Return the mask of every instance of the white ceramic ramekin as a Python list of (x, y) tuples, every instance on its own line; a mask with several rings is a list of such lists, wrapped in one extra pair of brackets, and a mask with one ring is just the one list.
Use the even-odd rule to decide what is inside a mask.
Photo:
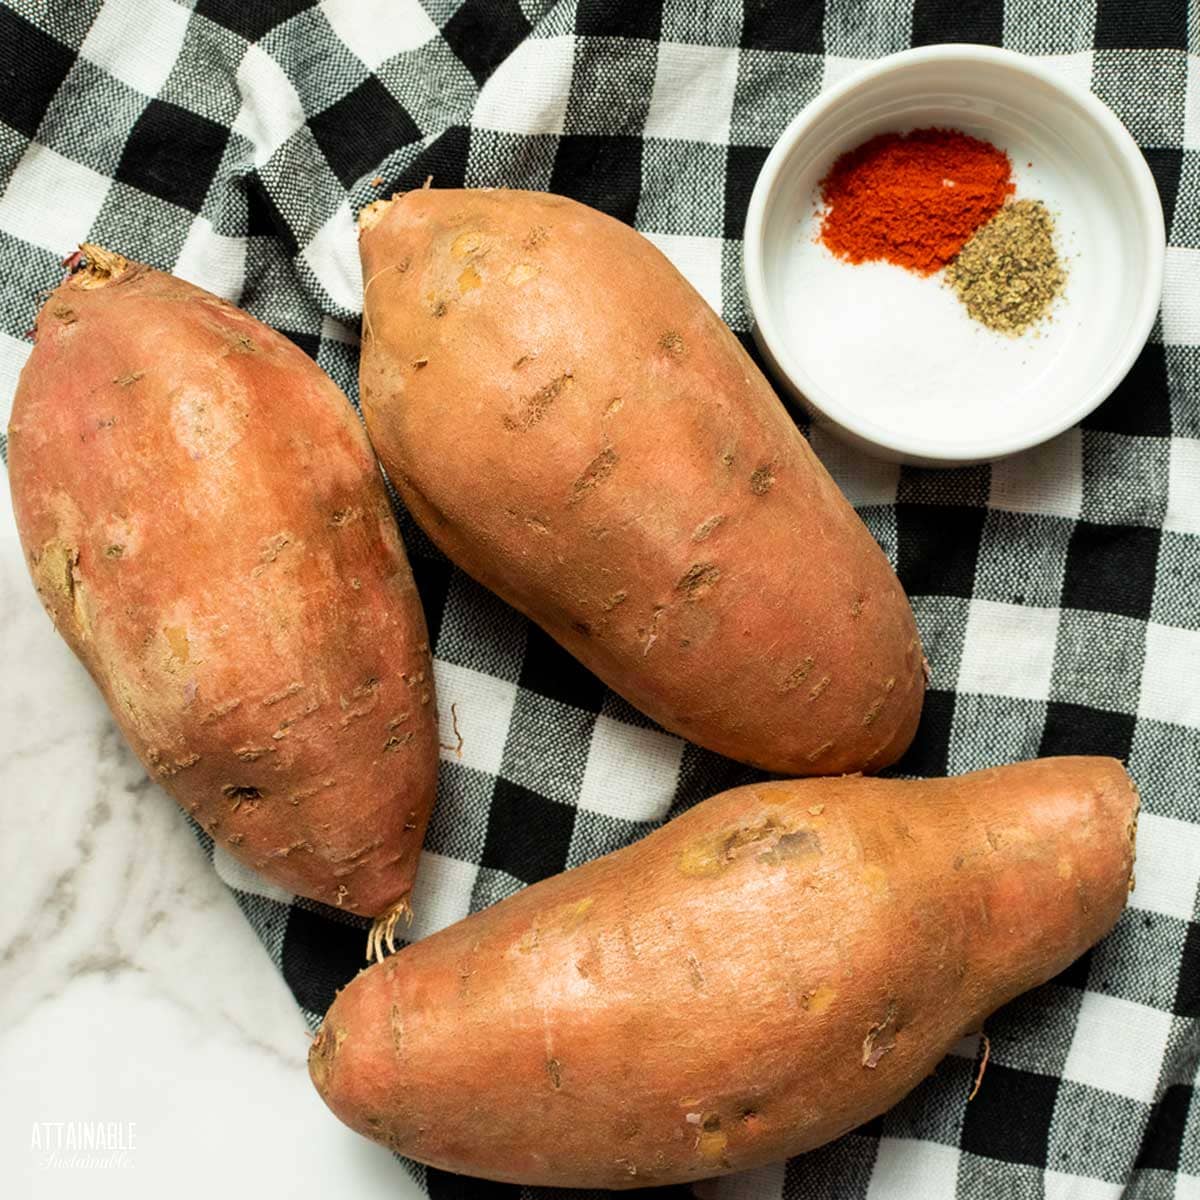
[[(1000, 458), (1039, 444), (1078, 422), (1112, 392), (1137, 358), (1154, 324), (1162, 287), (1165, 236), (1160, 199), (1145, 160), (1119, 119), (1098, 99), (1035, 59), (986, 46), (941, 45), (904, 52), (875, 62), (821, 95), (791, 122), (769, 155), (753, 190), (744, 235), (745, 284), (757, 341), (778, 377), (823, 424), (871, 454), (920, 465), (954, 466)], [(919, 277), (887, 263), (849, 264), (836, 259), (816, 241), (818, 185), (837, 156), (877, 134), (934, 126), (958, 129), (1004, 148), (1012, 159), (1018, 198), (1042, 198), (1056, 215), (1058, 245), (1068, 267), (1067, 285), (1048, 322), (1018, 338), (1007, 338), (972, 322), (940, 276)]]

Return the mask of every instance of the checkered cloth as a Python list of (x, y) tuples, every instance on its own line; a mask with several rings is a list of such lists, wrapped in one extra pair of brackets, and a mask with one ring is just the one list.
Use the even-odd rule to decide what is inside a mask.
[[(770, 145), (797, 110), (863, 59), (934, 41), (982, 41), (1032, 53), (1104, 98), (1139, 140), (1160, 187), (1170, 241), (1162, 316), (1128, 380), (1090, 419), (1046, 447), (991, 467), (936, 474), (870, 462), (812, 430), (814, 445), (895, 564), (913, 602), (934, 674), (919, 734), (899, 771), (936, 776), (1051, 753), (1104, 753), (1127, 759), (1143, 790), (1138, 887), (1114, 934), (1058, 978), (990, 1020), (991, 1060), (978, 1098), (967, 1103), (978, 1047), (966, 1043), (892, 1112), (816, 1153), (718, 1185), (722, 1195), (770, 1199), (1200, 1197), (1200, 1101), (1194, 1100), (1200, 1037), (1200, 409), (1200, 8), (1174, 0), (825, 0), (322, 0), (8, 0), (0, 11), (0, 401), (8, 405), (42, 292), (60, 278), (59, 257), (86, 238), (203, 284), (287, 333), (355, 397), (360, 292), (352, 216), (368, 199), (417, 186), (509, 185), (567, 193), (633, 223), (662, 248), (743, 337), (749, 323), (740, 288), (740, 235), (751, 186)], [(537, 880), (631, 841), (685, 806), (754, 774), (654, 728), (520, 617), (448, 565), (400, 514), (431, 626), (445, 745), (454, 746), (450, 706), (457, 708), (462, 751), (444, 750), (439, 796), (415, 897), (416, 938)], [(214, 859), (312, 1023), (362, 963), (363, 923), (265, 886), (217, 849)], [(412, 1167), (432, 1197), (514, 1195), (518, 1191)]]

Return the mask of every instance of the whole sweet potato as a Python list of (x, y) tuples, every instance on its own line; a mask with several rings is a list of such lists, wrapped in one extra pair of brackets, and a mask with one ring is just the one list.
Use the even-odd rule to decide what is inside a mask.
[(955, 1042), (1003, 1003), (1056, 974), (1113, 926), (1131, 885), (1137, 795), (1118, 761), (1100, 758), (1046, 759), (946, 780), (906, 782), (855, 777), (771, 783), (732, 790), (699, 805), (631, 847), (541, 883), (408, 948), (361, 974), (336, 997), (310, 1053), (310, 1074), (328, 1105), (346, 1124), (398, 1151), (447, 1170), (525, 1184), (609, 1188), (666, 1184), (748, 1168), (819, 1146), (887, 1109), (926, 1076)]
[(370, 206), (359, 224), (366, 297), (361, 375), (364, 414), (374, 446), (412, 513), (448, 557), (530, 617), (615, 690), (670, 730), (734, 758), (788, 774), (828, 774), (887, 766), (903, 752), (915, 732), (924, 688), (921, 650), (909, 605), (887, 561), (735, 337), (658, 250), (618, 221), (561, 197), (523, 192), (423, 190)]
[(94, 247), (85, 247), (86, 265), (55, 290), (38, 316), (35, 347), (21, 375), (9, 429), (10, 480), (18, 527), (36, 588), (55, 625), (96, 681), (128, 740), (153, 776), (231, 853), (286, 889), (368, 916), (404, 909), (434, 795), (437, 755), (430, 652), (419, 599), (367, 438), (343, 394), (299, 348), (247, 314), (194, 286)]

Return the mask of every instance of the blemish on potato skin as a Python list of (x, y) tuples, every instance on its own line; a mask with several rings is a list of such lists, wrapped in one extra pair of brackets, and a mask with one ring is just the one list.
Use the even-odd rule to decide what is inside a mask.
[(898, 1029), (896, 1023), (896, 1001), (889, 1000), (886, 1012), (882, 1020), (869, 1028), (862, 1045), (862, 1067), (874, 1069), (886, 1054), (895, 1048)]
[(701, 522), (693, 532), (691, 540), (695, 543), (704, 541), (727, 520), (725, 514), (716, 514)]
[(460, 274), (457, 281), (458, 290), (460, 295), (468, 293), (479, 288), (483, 282), (479, 273), (473, 265), (468, 265)]
[(610, 400), (603, 414), (604, 419), (610, 418), (620, 411), (624, 404), (624, 399), (620, 396), (616, 396)]
[(676, 584), (676, 590), (684, 593), (686, 601), (696, 601), (707, 595), (721, 578), (721, 571), (713, 562), (693, 563)]
[(482, 231), (472, 230), (460, 234), (451, 245), (451, 253), (454, 258), (461, 260), (478, 253), (486, 247), (487, 243), (486, 235)]
[(270, 707), (294, 695), (303, 689), (304, 685), (301, 681), (293, 681), (282, 689), (268, 695), (261, 701), (262, 707)]
[(686, 347), (682, 337), (676, 330), (668, 330), (661, 335), (658, 341), (658, 347), (672, 357), (681, 357), (685, 352)]
[(620, 590), (610, 595), (603, 603), (602, 607), (605, 612), (609, 612), (625, 602), (628, 597), (627, 591)]
[(834, 748), (835, 744), (832, 740), (828, 740), (806, 754), (805, 759), (809, 762), (815, 762)]
[(227, 784), (221, 788), (222, 795), (231, 802), (233, 811), (237, 811), (243, 807), (249, 810), (253, 810), (263, 797), (264, 793), (257, 787), (249, 785)]
[(703, 1128), (697, 1138), (696, 1148), (701, 1158), (710, 1164), (730, 1165), (726, 1156), (728, 1144), (728, 1135), (718, 1127), (713, 1129)]
[(172, 657), (182, 664), (186, 664), (190, 656), (190, 642), (185, 628), (181, 626), (166, 626), (163, 630), (164, 637), (168, 645)]
[(792, 669), (781, 681), (778, 687), (779, 694), (785, 694), (797, 689), (810, 673), (814, 665), (814, 659), (811, 655), (805, 657), (802, 662)]
[(611, 446), (606, 446), (588, 465), (572, 484), (572, 491), (568, 503), (572, 505), (579, 503), (590, 492), (594, 490), (606, 480), (614, 471), (619, 461), (619, 456)]
[(526, 263), (518, 263), (512, 267), (506, 276), (506, 283), (510, 286), (519, 287), (540, 275), (540, 268), (534, 264)]
[(768, 817), (758, 823), (700, 837), (684, 847), (678, 860), (678, 871), (687, 877), (709, 877), (721, 874), (739, 859), (752, 856), (763, 862), (776, 862), (820, 853), (820, 840), (813, 831), (805, 828), (793, 830), (783, 825), (774, 817)]
[(750, 476), (750, 488), (752, 493), (757, 496), (766, 495), (772, 488), (776, 481), (773, 464), (769, 463), (757, 467)]
[(104, 553), (105, 557), (111, 559), (119, 559), (124, 555), (125, 547), (123, 544), (115, 543), (106, 547)]
[(837, 996), (837, 991), (828, 984), (823, 983), (814, 989), (803, 994), (800, 1001), (802, 1009), (814, 1015), (821, 1015), (830, 1008)]
[(114, 378), (111, 382), (120, 387), (128, 387), (144, 377), (145, 372), (140, 370), (126, 372)]
[(815, 700), (827, 689), (831, 682), (831, 677), (826, 675), (821, 678), (810, 690), (808, 696), (808, 701), (811, 702)]
[(686, 957), (690, 977), (693, 988), (697, 991), (703, 991), (705, 986), (705, 979), (698, 960), (694, 953), (689, 952)]
[(505, 414), (502, 419), (502, 423), (505, 428), (512, 431), (525, 432), (543, 420), (557, 399), (575, 385), (572, 371), (567, 371), (552, 379), (535, 391), (521, 400), (516, 416)]
[(553, 1057), (547, 1060), (546, 1069), (553, 1088), (556, 1090), (560, 1089), (562, 1085), (562, 1070), (561, 1063), (557, 1059)]

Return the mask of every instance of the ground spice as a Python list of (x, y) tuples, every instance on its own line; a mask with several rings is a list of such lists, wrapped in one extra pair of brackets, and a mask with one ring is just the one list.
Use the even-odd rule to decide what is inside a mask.
[(1006, 205), (968, 241), (947, 271), (946, 279), (965, 306), (970, 316), (990, 329), (1017, 337), (1042, 318), (1063, 287), (1066, 274), (1055, 250), (1053, 217), (1041, 200), (1025, 199)]
[(819, 237), (833, 253), (853, 263), (881, 259), (923, 274), (934, 274), (956, 256), (970, 237), (999, 211), (1014, 189), (1008, 156), (995, 146), (955, 130), (929, 127), (906, 134), (885, 133), (840, 156), (819, 186), (824, 209)]

